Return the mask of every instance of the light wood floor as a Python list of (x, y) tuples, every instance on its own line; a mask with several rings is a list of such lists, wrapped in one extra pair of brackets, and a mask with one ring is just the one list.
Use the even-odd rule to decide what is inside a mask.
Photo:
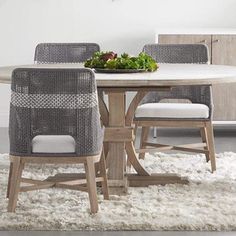
[[(183, 232), (179, 231), (175, 232), (174, 231), (164, 232), (146, 231), (142, 232), (134, 231), (136, 232), (130, 231), (108, 232), (79, 232), (81, 231), (73, 232), (54, 232), (46, 231), (48, 232), (30, 231), (27, 232), (23, 231), (16, 232), (8, 231), (0, 231), (0, 236), (236, 236), (236, 232)], [(179, 144), (184, 142), (191, 143), (200, 140), (198, 132), (194, 130), (183, 130), (177, 129), (173, 130), (168, 130), (158, 130), (159, 142), (165, 143), (163, 142)], [(230, 128), (219, 128), (215, 129), (215, 137), (216, 153), (228, 151), (236, 152), (236, 128)], [(0, 128), (0, 153), (7, 153), (9, 147), (8, 138), (7, 134), (8, 132), (6, 128)], [(152, 139), (151, 134), (148, 138)]]

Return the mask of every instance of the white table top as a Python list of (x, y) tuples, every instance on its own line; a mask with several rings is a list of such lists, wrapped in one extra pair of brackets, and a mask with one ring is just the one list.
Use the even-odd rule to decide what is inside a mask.
[[(140, 87), (168, 86), (185, 85), (197, 85), (227, 83), (231, 83), (236, 82), (236, 66), (210, 65), (184, 64), (159, 64), (159, 69), (155, 72), (134, 73), (130, 74), (114, 74), (96, 73), (95, 75), (98, 87), (131, 87), (135, 88)], [(0, 83), (11, 83), (11, 75), (12, 71), (16, 68), (80, 68), (84, 66), (81, 64), (33, 64), (31, 65), (14, 66), (6, 67), (0, 67)]]

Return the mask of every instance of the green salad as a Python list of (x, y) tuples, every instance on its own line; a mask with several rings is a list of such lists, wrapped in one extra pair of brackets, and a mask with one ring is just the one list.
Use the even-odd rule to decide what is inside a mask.
[(151, 57), (145, 53), (141, 53), (136, 57), (131, 56), (126, 53), (123, 53), (119, 58), (116, 53), (112, 52), (96, 52), (91, 59), (90, 59), (86, 61), (84, 66), (89, 68), (110, 69), (141, 69), (147, 71), (152, 72), (157, 70), (158, 66), (155, 60)]

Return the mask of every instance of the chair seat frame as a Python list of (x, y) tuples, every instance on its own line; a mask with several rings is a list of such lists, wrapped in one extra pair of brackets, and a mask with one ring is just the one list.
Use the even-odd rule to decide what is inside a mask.
[[(106, 167), (103, 151), (101, 155), (78, 157), (30, 157), (10, 156), (10, 162), (11, 160), (9, 175), (9, 179), (7, 195), (9, 199), (8, 208), (8, 212), (15, 212), (16, 207), (19, 193), (22, 192), (32, 191), (41, 189), (56, 188), (60, 188), (76, 190), (88, 192), (89, 196), (91, 213), (95, 213), (98, 211), (97, 188), (96, 183), (100, 182), (101, 184), (104, 199), (109, 200), (109, 195), (107, 182)], [(47, 164), (84, 164), (85, 169), (85, 173), (80, 173), (58, 174), (54, 176), (49, 177), (44, 180), (36, 180), (22, 177), (22, 173), (26, 164), (30, 163)], [(22, 187), (21, 184), (25, 184)]]

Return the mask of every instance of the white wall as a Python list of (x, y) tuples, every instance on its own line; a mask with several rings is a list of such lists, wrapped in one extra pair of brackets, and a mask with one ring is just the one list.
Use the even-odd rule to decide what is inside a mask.
[[(5, 0), (0, 0), (0, 66), (19, 64), (32, 63), (33, 59), (34, 49), (37, 43), (42, 42), (80, 42), (85, 41), (96, 42), (100, 44), (102, 50), (113, 50), (120, 53), (125, 51), (134, 54), (138, 53), (145, 43), (154, 42), (155, 31), (159, 28), (225, 28), (236, 27), (236, 20), (235, 16), (236, 4), (235, 0), (6, 0)], [(5, 85), (0, 85), (0, 126), (6, 125), (9, 99), (9, 86)]]

